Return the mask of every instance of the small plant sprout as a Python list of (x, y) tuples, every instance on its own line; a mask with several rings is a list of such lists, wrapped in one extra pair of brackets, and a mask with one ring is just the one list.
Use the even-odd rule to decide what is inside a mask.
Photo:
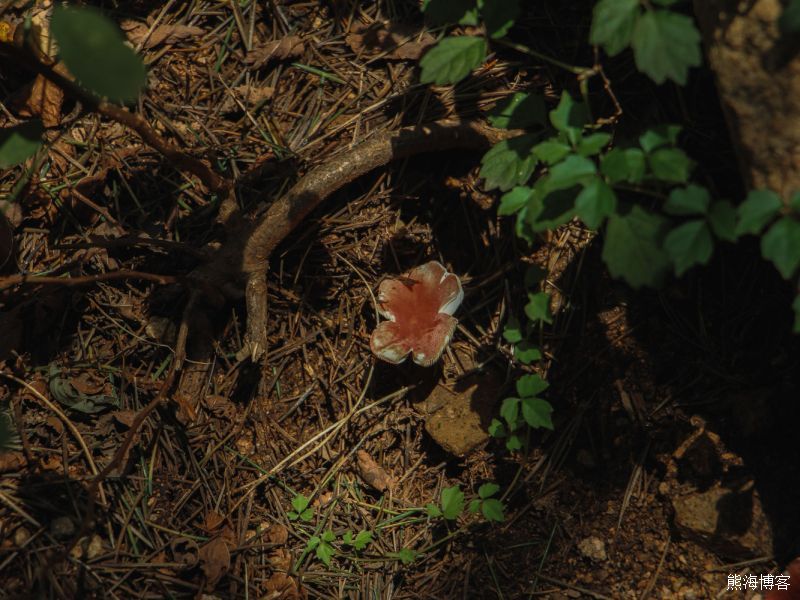
[(430, 366), (438, 361), (451, 338), (459, 321), (452, 316), (463, 301), (463, 292), (459, 278), (445, 269), (438, 261), (432, 261), (413, 269), (402, 277), (384, 279), (378, 288), (378, 312), (387, 320), (380, 323), (373, 332), (370, 341), (371, 350), (378, 358), (393, 364), (402, 363), (410, 353), (414, 362), (422, 366)]
[(291, 503), (294, 510), (287, 513), (288, 518), (293, 521), (299, 520), (306, 521), (310, 521), (313, 517), (314, 510), (309, 506), (309, 499), (302, 494), (298, 494), (292, 499)]
[(347, 530), (342, 537), (342, 541), (344, 545), (352, 546), (354, 550), (359, 551), (363, 550), (373, 539), (372, 533), (367, 530), (363, 530), (354, 535), (352, 531)]
[(498, 485), (494, 483), (485, 483), (479, 487), (478, 492), (479, 497), (471, 501), (469, 505), (469, 511), (474, 514), (481, 512), (487, 521), (502, 522), (505, 520), (504, 511), (505, 507), (502, 501), (493, 497), (500, 489)]
[(440, 506), (430, 503), (425, 507), (428, 515), (433, 518), (438, 518), (442, 517), (448, 520), (455, 520), (462, 512), (464, 508), (464, 494), (460, 489), (458, 485), (442, 489)]
[(331, 560), (336, 551), (332, 544), (335, 539), (335, 535), (332, 531), (328, 530), (320, 536), (312, 536), (307, 543), (307, 551), (315, 551), (316, 555), (326, 566), (330, 566)]

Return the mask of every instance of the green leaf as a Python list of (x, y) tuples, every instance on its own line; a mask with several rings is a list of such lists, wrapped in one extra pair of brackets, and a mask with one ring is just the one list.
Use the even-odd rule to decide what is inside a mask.
[(790, 206), (795, 212), (800, 212), (800, 191), (795, 191), (792, 195), (790, 199)]
[(0, 168), (5, 169), (21, 163), (36, 153), (42, 144), (42, 136), (44, 129), (41, 119), (34, 119), (15, 126), (0, 129)]
[(679, 226), (668, 233), (664, 241), (664, 248), (675, 266), (676, 275), (680, 277), (690, 268), (697, 264), (707, 264), (713, 252), (713, 239), (705, 221), (700, 219), (690, 221)]
[(780, 31), (785, 34), (790, 34), (800, 32), (800, 0), (789, 0), (788, 4), (786, 4), (778, 21)]
[(533, 322), (541, 321), (550, 324), (553, 322), (553, 316), (550, 310), (550, 297), (545, 291), (532, 294), (528, 294), (529, 303), (524, 308), (527, 317)]
[(308, 508), (305, 510), (301, 512), (303, 513), (300, 513), (299, 518), (304, 521), (310, 521), (313, 517), (313, 510), (312, 508)]
[(308, 550), (314, 550), (321, 542), (320, 538), (317, 536), (311, 536), (308, 541), (306, 546)]
[(547, 182), (547, 191), (566, 189), (584, 183), (588, 183), (594, 176), (596, 172), (596, 167), (594, 161), (579, 155), (573, 154), (551, 168)]
[(531, 188), (523, 186), (518, 186), (503, 195), (498, 209), (498, 216), (506, 216), (514, 214), (519, 211), (522, 207), (526, 205), (532, 192)]
[(365, 530), (361, 530), (356, 536), (352, 544), (356, 551), (360, 551), (364, 549), (367, 545), (373, 541), (373, 536), (372, 532)]
[(556, 137), (542, 142), (533, 147), (532, 152), (538, 159), (546, 164), (551, 165), (558, 163), (565, 157), (572, 152), (571, 146), (558, 140)]
[(516, 345), (514, 349), (514, 355), (517, 360), (526, 365), (530, 364), (541, 359), (542, 355), (540, 349), (533, 343), (527, 340), (523, 340)]
[(489, 121), (493, 126), (506, 129), (527, 128), (533, 125), (544, 125), (546, 121), (546, 110), (543, 95), (518, 92), (500, 100), (489, 113)]
[(537, 164), (537, 159), (531, 152), (539, 136), (531, 133), (502, 141), (496, 144), (483, 156), (480, 176), (485, 179), (485, 188), (489, 190), (498, 188), (502, 191), (507, 191), (515, 186), (526, 184)]
[(684, 151), (678, 148), (661, 148), (648, 155), (648, 160), (651, 171), (655, 178), (662, 181), (670, 183), (684, 183), (688, 181), (693, 164)]
[(476, 0), (423, 0), (421, 9), (424, 13), (427, 20), (433, 24), (439, 25), (450, 24), (473, 25), (478, 25), (478, 13)]
[(502, 401), (500, 411), (500, 415), (506, 422), (510, 431), (515, 430), (519, 424), (520, 398), (507, 398)]
[(451, 36), (443, 39), (426, 53), (420, 61), (421, 72), (419, 80), (423, 83), (434, 83), (439, 85), (456, 83), (467, 77), (471, 71), (482, 63), (486, 55), (487, 45), (484, 38), (471, 36)]
[(491, 498), (483, 501), (481, 504), (481, 510), (487, 521), (502, 522), (505, 520), (504, 509), (504, 505), (500, 500)]
[(701, 65), (700, 35), (692, 19), (686, 15), (664, 10), (654, 10), (645, 12), (638, 20), (634, 28), (631, 40), (635, 61), (638, 69), (646, 74), (658, 84), (670, 79), (681, 85), (685, 85), (688, 77), (688, 69)]
[(503, 336), (505, 340), (511, 343), (517, 343), (523, 339), (519, 321), (512, 314), (508, 319), (503, 332)]
[(516, 384), (516, 389), (519, 396), (523, 398), (537, 396), (549, 387), (549, 383), (537, 374), (526, 374), (517, 379)]
[(614, 184), (622, 181), (634, 184), (638, 184), (643, 180), (646, 169), (646, 165), (645, 154), (639, 149), (635, 148), (627, 149), (615, 148), (601, 158), (601, 172), (608, 178), (610, 183)]
[(305, 510), (309, 503), (309, 499), (302, 494), (298, 494), (291, 500), (291, 504), (297, 513), (301, 513)]
[(661, 249), (666, 221), (663, 217), (648, 212), (635, 205), (627, 215), (615, 214), (610, 217), (607, 225), (602, 255), (604, 261), (613, 277), (622, 278), (635, 288), (646, 286), (655, 287), (659, 285), (669, 266), (668, 255)]
[(596, 177), (586, 184), (575, 200), (575, 209), (578, 215), (589, 228), (594, 229), (599, 228), (605, 218), (609, 216), (615, 212), (617, 207), (617, 198), (614, 190), (599, 177)]
[(706, 214), (711, 200), (708, 190), (701, 186), (695, 184), (691, 184), (684, 188), (677, 188), (673, 189), (664, 205), (664, 211), (668, 214), (680, 216), (688, 216), (702, 214)]
[(469, 504), (468, 509), (471, 514), (475, 514), (480, 511), (481, 504), (481, 500), (477, 499), (472, 499)]
[(721, 240), (732, 242), (737, 239), (736, 228), (736, 208), (727, 200), (714, 201), (707, 214), (708, 221), (714, 234)]
[(660, 125), (650, 129), (640, 136), (639, 141), (641, 146), (644, 151), (649, 153), (658, 148), (665, 146), (675, 146), (682, 128), (678, 125), (666, 124), (668, 125)]
[(770, 190), (751, 190), (742, 204), (738, 208), (738, 220), (735, 231), (737, 236), (745, 234), (759, 234), (762, 230), (778, 213), (782, 207), (782, 202), (779, 196)]
[(553, 191), (546, 191), (550, 186), (550, 176), (548, 175), (537, 182), (527, 208), (526, 218), (533, 232), (541, 232), (547, 230), (552, 230), (572, 219), (575, 214), (575, 200), (581, 188), (576, 185), (567, 189), (557, 189)]
[(457, 485), (442, 490), (441, 499), (441, 503), (442, 513), (445, 519), (454, 520), (460, 515), (464, 508), (464, 494)]
[(481, 499), (485, 499), (489, 498), (494, 495), (500, 490), (500, 486), (495, 483), (485, 483), (480, 486), (478, 490), (478, 494)]
[(580, 138), (582, 130), (589, 120), (589, 114), (587, 106), (581, 102), (575, 102), (567, 91), (562, 93), (558, 106), (551, 111), (549, 116), (551, 123), (557, 130), (566, 134), (571, 144), (575, 145)]
[(552, 430), (554, 429), (551, 416), (553, 409), (549, 402), (539, 398), (524, 398), (522, 401), (522, 413), (525, 420), (530, 427), (537, 428), (543, 427)]
[(800, 222), (790, 217), (783, 217), (773, 224), (769, 230), (763, 236), (761, 242), (761, 249), (763, 257), (773, 262), (778, 270), (785, 279), (789, 279), (800, 265)]
[(506, 444), (506, 448), (510, 451), (515, 451), (520, 450), (523, 446), (523, 442), (520, 436), (516, 434), (511, 434), (507, 439)]
[(332, 542), (334, 541), (336, 536), (335, 535), (332, 531), (328, 530), (328, 531), (324, 532), (322, 536), (321, 537), (322, 541), (327, 542)]
[(51, 18), (50, 30), (59, 47), (59, 56), (71, 73), (81, 85), (98, 96), (125, 103), (135, 101), (146, 82), (146, 71), (141, 58), (124, 43), (124, 38), (117, 25), (97, 10), (89, 7), (65, 7), (56, 2)]
[(425, 508), (428, 516), (432, 518), (438, 518), (442, 516), (442, 512), (437, 506), (432, 503), (428, 503)]
[(508, 31), (513, 25), (515, 20), (519, 14), (519, 5), (518, 0), (483, 0), (481, 3), (481, 13), (483, 17), (487, 33), (492, 38), (500, 38), (506, 35)]
[(407, 565), (412, 563), (416, 560), (417, 554), (412, 550), (407, 548), (403, 548), (395, 555), (400, 559), (402, 563)]
[(582, 156), (592, 156), (597, 154), (608, 144), (611, 139), (611, 135), (603, 132), (597, 132), (581, 138), (578, 143), (578, 153)]
[(503, 423), (494, 417), (491, 421), (487, 430), (490, 436), (494, 438), (501, 438), (506, 437), (507, 433), (506, 429)]
[(600, 0), (594, 7), (592, 22), (590, 32), (590, 43), (603, 46), (604, 50), (611, 56), (618, 54), (630, 44), (635, 22), (641, 11), (639, 0)]
[(353, 534), (351, 530), (347, 530), (343, 535), (342, 538), (342, 542), (346, 545), (352, 545), (353, 541)]
[(330, 566), (332, 557), (334, 556), (335, 552), (334, 548), (330, 544), (323, 541), (318, 544), (315, 551), (317, 556), (326, 566)]

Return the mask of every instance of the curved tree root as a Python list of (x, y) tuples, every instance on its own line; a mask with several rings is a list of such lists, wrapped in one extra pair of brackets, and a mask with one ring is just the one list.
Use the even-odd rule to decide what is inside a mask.
[(493, 128), (477, 121), (442, 120), (426, 125), (408, 127), (379, 134), (338, 155), (307, 173), (283, 196), (273, 203), (258, 222), (245, 225), (231, 235), (219, 258), (210, 268), (218, 273), (231, 273), (231, 268), (237, 263), (239, 275), (245, 279), (245, 294), (247, 310), (247, 325), (244, 343), (238, 355), (239, 360), (247, 357), (256, 362), (266, 353), (268, 308), (266, 276), (270, 254), (285, 237), (312, 211), (333, 193), (348, 183), (376, 168), (392, 161), (423, 153), (457, 149), (482, 149), (521, 133)]

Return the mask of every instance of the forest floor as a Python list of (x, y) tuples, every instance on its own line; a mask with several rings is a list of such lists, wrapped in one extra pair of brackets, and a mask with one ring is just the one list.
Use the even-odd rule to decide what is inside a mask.
[[(196, 250), (215, 240), (215, 197), (171, 166), (128, 129), (83, 110), (69, 97), (54, 107), (60, 122), (38, 175), (20, 189), (21, 168), (0, 176), (0, 203), (19, 192), (8, 218), (15, 245), (0, 275), (0, 396), (7, 401), (16, 436), (11, 450), (0, 454), (0, 598), (710, 598), (746, 596), (728, 589), (729, 575), (775, 574), (799, 552), (798, 341), (790, 333), (790, 291), (753, 248), (724, 249), (709, 266), (660, 291), (635, 292), (608, 277), (600, 260), (599, 239), (573, 223), (531, 249), (515, 238), (512, 224), (496, 214), (497, 195), (481, 192), (477, 152), (440, 153), (392, 163), (345, 186), (301, 224), (272, 256), (269, 278), (269, 352), (260, 367), (235, 357), (244, 333), (244, 301), (189, 314), (181, 278), (201, 260)], [(509, 50), (455, 89), (419, 85), (416, 59), (430, 43), (415, 2), (252, 3), (137, 1), (111, 13), (149, 64), (149, 87), (136, 108), (161, 134), (232, 176), (248, 172), (237, 192), (244, 210), (256, 214), (310, 169), (380, 131), (449, 117), (478, 118), (499, 99), (519, 90), (538, 90), (552, 103), (564, 88), (578, 89), (573, 75)], [(378, 282), (432, 259), (460, 276), (466, 292), (457, 332), (441, 362), (430, 368), (380, 363), (369, 352)], [(652, 88), (624, 58), (606, 71), (623, 113), (610, 127), (620, 135), (635, 135), (644, 122), (680, 121), (702, 176), (723, 195), (740, 193), (735, 164), (709, 74), (702, 72), (685, 90)], [(541, 334), (546, 357), (535, 368), (547, 376), (556, 429), (531, 433), (528, 453), (508, 452), (501, 441), (481, 437), (521, 370), (501, 335), (506, 318), (523, 312), (525, 270), (534, 264), (546, 272), (556, 320)], [(579, 3), (558, 9), (533, 8), (518, 26), (530, 32), (531, 46), (569, 63), (592, 64), (586, 38), (588, 11)], [(452, 522), (429, 517), (424, 507), (456, 484), (472, 499), (485, 482), (498, 483), (506, 520), (493, 524), (469, 513)], [(20, 273), (90, 276), (122, 269), (178, 277), (167, 285), (130, 278), (75, 284), (6, 285), (2, 277)], [(6, 67), (0, 75), (4, 108), (15, 115), (31, 96), (32, 74)], [(178, 329), (189, 318), (188, 362), (167, 399), (145, 414), (170, 372)], [(601, 115), (615, 114), (602, 80), (589, 85)], [(328, 566), (308, 543), (332, 531)], [(453, 449), (478, 428), (478, 445), (457, 457)], [(346, 532), (372, 534), (364, 548), (346, 542)], [(202, 353), (202, 339), (214, 342), (211, 360)]]

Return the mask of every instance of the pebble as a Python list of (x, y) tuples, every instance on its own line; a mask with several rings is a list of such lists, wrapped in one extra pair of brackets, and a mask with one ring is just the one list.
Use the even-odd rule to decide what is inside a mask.
[(602, 540), (595, 536), (591, 536), (581, 540), (578, 544), (578, 549), (582, 555), (595, 561), (605, 561), (607, 558), (607, 554), (605, 544)]

